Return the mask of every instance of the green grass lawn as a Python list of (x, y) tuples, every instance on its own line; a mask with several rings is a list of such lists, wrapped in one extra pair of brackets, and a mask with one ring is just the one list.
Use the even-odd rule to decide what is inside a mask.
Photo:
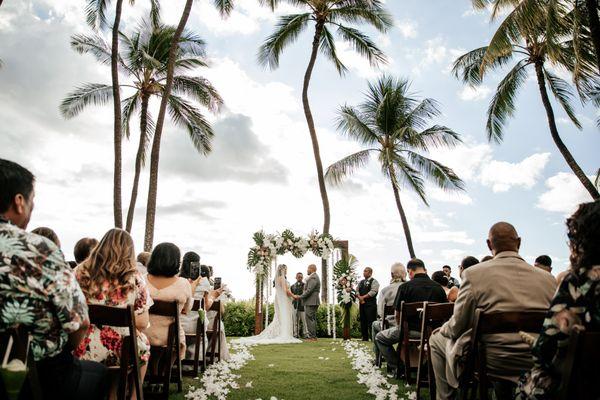
[[(371, 399), (375, 397), (367, 393), (367, 387), (356, 382), (357, 372), (352, 367), (340, 340), (334, 342), (330, 339), (322, 339), (317, 342), (306, 342), (301, 344), (256, 346), (250, 350), (256, 359), (250, 361), (240, 370), (235, 373), (242, 376), (238, 381), (240, 389), (232, 391), (227, 398), (231, 400), (248, 400), (261, 399), (268, 400), (273, 396), (278, 399), (291, 400), (319, 399), (326, 400), (339, 400), (350, 399), (354, 400)], [(198, 381), (186, 377), (183, 394), (172, 393), (171, 399), (183, 399), (190, 385), (198, 385)], [(400, 385), (399, 399), (405, 395), (405, 389), (404, 382), (389, 381)], [(252, 388), (244, 387), (248, 382), (252, 382)]]

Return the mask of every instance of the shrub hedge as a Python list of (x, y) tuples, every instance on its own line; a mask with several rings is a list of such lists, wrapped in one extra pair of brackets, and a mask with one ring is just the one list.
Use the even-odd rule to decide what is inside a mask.
[[(227, 336), (237, 337), (254, 335), (254, 301), (237, 301), (235, 302), (230, 302), (226, 304), (223, 319)], [(321, 305), (317, 312), (317, 336), (323, 338), (332, 336), (327, 334), (327, 311), (325, 306)], [(360, 338), (360, 326), (358, 318), (352, 318), (351, 335), (354, 338)], [(340, 307), (336, 305), (336, 315), (337, 337), (342, 337), (341, 311)], [(272, 321), (274, 308), (271, 303), (269, 311), (270, 320)]]

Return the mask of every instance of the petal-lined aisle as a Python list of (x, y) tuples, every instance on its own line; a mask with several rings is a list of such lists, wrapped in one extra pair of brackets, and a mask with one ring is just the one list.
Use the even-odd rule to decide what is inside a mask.
[[(353, 341), (353, 352), (347, 352), (341, 340), (329, 340), (301, 344), (256, 346), (242, 349), (244, 355), (231, 365), (208, 374), (208, 391), (217, 394), (225, 394), (228, 400), (264, 399), (305, 400), (309, 398), (327, 400), (371, 400), (376, 398), (375, 394), (379, 394), (379, 400), (383, 391), (375, 390), (366, 383), (373, 381), (373, 375), (368, 379), (360, 379), (359, 375), (365, 373), (365, 366), (360, 370), (353, 369), (353, 365), (364, 364), (362, 348), (365, 344)], [(186, 380), (187, 385), (184, 391), (190, 399), (206, 399), (204, 390), (190, 390), (190, 385), (202, 389), (202, 379)], [(388, 398), (409, 400), (412, 396), (409, 389), (400, 383), (396, 396)], [(221, 375), (227, 384), (226, 392), (215, 390), (219, 383), (214, 378)], [(185, 398), (184, 395), (172, 395), (171, 398)], [(385, 393), (391, 393), (389, 389), (391, 385), (387, 385)], [(390, 384), (398, 384), (394, 380), (390, 380)], [(361, 356), (361, 360), (356, 360), (357, 354)], [(213, 396), (207, 399), (218, 398)]]

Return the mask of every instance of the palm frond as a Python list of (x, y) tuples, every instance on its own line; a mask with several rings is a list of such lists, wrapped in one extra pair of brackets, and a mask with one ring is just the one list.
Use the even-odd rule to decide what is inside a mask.
[(431, 181), (438, 187), (444, 190), (464, 190), (464, 183), (455, 173), (451, 168), (447, 167), (435, 160), (431, 159), (413, 151), (408, 151), (407, 154), (408, 159), (416, 171), (419, 171), (420, 175), (426, 179)]
[(570, 85), (565, 81), (544, 68), (544, 75), (553, 94), (569, 118), (578, 129), (582, 129), (581, 123), (577, 118), (571, 104), (573, 96)]
[(340, 185), (346, 177), (351, 174), (357, 169), (365, 166), (369, 160), (371, 151), (376, 151), (373, 149), (366, 149), (347, 156), (328, 167), (325, 176), (326, 181), (334, 185)]
[(106, 13), (108, 5), (110, 2), (110, 0), (88, 0), (85, 8), (86, 20), (89, 26), (95, 30), (104, 29), (107, 25)]
[(428, 151), (432, 148), (454, 148), (463, 142), (459, 134), (446, 126), (434, 125), (433, 126), (415, 134), (416, 135), (410, 135), (404, 139), (410, 146), (424, 151)]
[(518, 90), (525, 82), (527, 75), (527, 71), (528, 61), (522, 60), (516, 64), (513, 68), (503, 79), (499, 84), (492, 100), (488, 108), (488, 118), (486, 128), (489, 141), (501, 142), (503, 138), (503, 129), (508, 119), (514, 114), (515, 106), (515, 100)]
[(420, 197), (424, 204), (429, 205), (426, 197), (425, 188), (425, 183), (419, 172), (410, 165), (402, 157), (396, 157), (393, 161), (394, 170), (395, 172), (392, 178), (398, 187), (407, 186)]
[(372, 66), (376, 66), (381, 63), (382, 64), (388, 63), (385, 55), (367, 35), (354, 28), (338, 25), (337, 33), (340, 37), (351, 45), (357, 53), (366, 58)]
[(333, 7), (330, 11), (329, 18), (332, 22), (341, 23), (345, 22), (359, 24), (366, 23), (372, 26), (380, 32), (385, 33), (393, 26), (393, 19), (390, 13), (386, 11), (381, 2), (368, 0), (350, 2), (337, 7)]
[(339, 74), (343, 76), (347, 72), (347, 68), (339, 58), (336, 51), (335, 42), (333, 36), (327, 27), (323, 27), (323, 31), (321, 37), (320, 49), (323, 54), (333, 62), (335, 67)]
[(173, 92), (184, 94), (194, 99), (213, 113), (219, 112), (223, 104), (223, 100), (216, 89), (207, 79), (200, 77), (193, 77), (182, 75), (174, 77), (173, 83)]
[(282, 52), (285, 47), (291, 44), (296, 40), (311, 18), (311, 13), (304, 13), (300, 14), (293, 14), (280, 17), (276, 25), (275, 31), (270, 35), (266, 39), (259, 49), (258, 54), (258, 62), (263, 66), (273, 69), (279, 67), (279, 59)]
[(197, 151), (204, 155), (208, 155), (212, 149), (212, 139), (214, 135), (213, 129), (202, 113), (191, 103), (181, 97), (171, 94), (168, 100), (169, 108), (169, 114), (174, 123), (186, 129), (193, 144)]
[(106, 65), (110, 65), (111, 61), (111, 48), (101, 35), (97, 34), (88, 35), (80, 34), (76, 34), (71, 37), (71, 43), (70, 41), (71, 48), (80, 54), (92, 54), (99, 63)]
[(379, 137), (371, 128), (358, 111), (352, 107), (348, 106), (342, 106), (338, 112), (337, 123), (337, 129), (347, 136), (365, 145), (373, 145), (379, 142)]
[(130, 124), (132, 116), (136, 113), (137, 110), (140, 105), (140, 93), (138, 90), (135, 94), (127, 98), (122, 101), (122, 131), (128, 139), (130, 136)]
[(230, 15), (233, 10), (234, 6), (234, 1), (232, 0), (213, 0), (213, 3), (223, 18), (224, 17)]
[(104, 105), (112, 100), (112, 86), (110, 85), (88, 83), (78, 87), (72, 92), (67, 95), (61, 103), (59, 109), (64, 118), (70, 119), (76, 116), (88, 106), (91, 105)]

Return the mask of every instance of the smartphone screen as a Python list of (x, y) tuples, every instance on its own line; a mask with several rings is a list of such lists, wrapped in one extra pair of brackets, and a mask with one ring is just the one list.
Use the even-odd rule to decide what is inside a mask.
[(214, 280), (214, 289), (216, 290), (221, 288), (221, 279), (220, 277), (216, 277)]

